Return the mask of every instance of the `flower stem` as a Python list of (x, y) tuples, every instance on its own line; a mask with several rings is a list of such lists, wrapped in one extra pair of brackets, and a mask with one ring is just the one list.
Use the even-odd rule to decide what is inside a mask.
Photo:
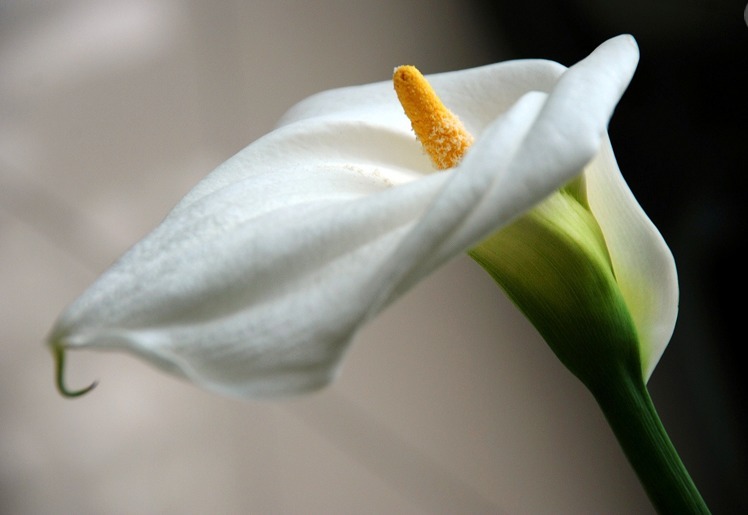
[(631, 374), (624, 373), (620, 381), (606, 381), (602, 387), (591, 390), (606, 417), (624, 452), (639, 478), (656, 510), (662, 515), (710, 514), (709, 510), (686, 469), (660, 420), (643, 380)]

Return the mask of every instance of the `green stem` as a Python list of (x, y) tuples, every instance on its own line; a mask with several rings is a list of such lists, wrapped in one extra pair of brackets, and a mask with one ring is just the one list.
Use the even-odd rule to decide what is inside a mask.
[(619, 381), (606, 381), (603, 387), (593, 389), (593, 393), (627, 457), (639, 478), (656, 510), (662, 515), (710, 514), (709, 510), (686, 469), (665, 430), (656, 411), (643, 380), (624, 374), (623, 379)]

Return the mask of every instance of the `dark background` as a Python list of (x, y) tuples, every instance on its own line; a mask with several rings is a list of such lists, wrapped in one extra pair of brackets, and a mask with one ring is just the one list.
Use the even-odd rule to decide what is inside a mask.
[(497, 49), (509, 50), (516, 58), (545, 57), (571, 66), (605, 39), (626, 32), (636, 37), (642, 54), (638, 70), (610, 124), (610, 134), (623, 174), (641, 204), (662, 233), (675, 256), (681, 288), (680, 313), (673, 338), (648, 385), (665, 426), (713, 513), (748, 513), (746, 436), (744, 344), (741, 334), (745, 285), (743, 248), (744, 190), (739, 187), (748, 171), (745, 160), (748, 137), (748, 29), (742, 15), (746, 5), (733, 1), (591, 2), (575, 1), (527, 0), (522, 2), (502, 1), (475, 1), (476, 15), (489, 34), (495, 33)]

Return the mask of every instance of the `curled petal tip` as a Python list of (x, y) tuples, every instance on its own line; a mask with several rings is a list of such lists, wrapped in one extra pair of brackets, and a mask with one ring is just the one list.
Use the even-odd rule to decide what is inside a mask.
[(639, 47), (637, 42), (634, 36), (630, 34), (625, 34), (620, 37), (624, 38), (633, 49), (636, 53), (637, 57), (639, 56)]
[(623, 34), (610, 39), (603, 44), (615, 45), (624, 52), (628, 52), (635, 61), (638, 62), (639, 56), (639, 46), (634, 36), (630, 34)]
[(65, 347), (57, 342), (52, 343), (53, 358), (55, 362), (55, 382), (59, 392), (63, 397), (72, 398), (83, 396), (95, 388), (99, 382), (96, 381), (92, 382), (89, 386), (78, 390), (71, 390), (66, 387), (64, 379)]

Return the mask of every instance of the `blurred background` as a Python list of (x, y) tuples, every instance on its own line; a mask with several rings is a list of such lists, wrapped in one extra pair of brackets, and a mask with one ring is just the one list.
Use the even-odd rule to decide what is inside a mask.
[(648, 385), (664, 424), (714, 514), (748, 511), (745, 402), (738, 306), (729, 292), (741, 293), (745, 280), (738, 263), (745, 207), (735, 181), (745, 172), (748, 33), (740, 1), (599, 2), (532, 0), (521, 2), (390, 0), (375, 2), (274, 2), (142, 0), (53, 1), (0, 0), (0, 514), (396, 513), (645, 514), (653, 510), (590, 395), (562, 365), (476, 264), (462, 257), (431, 276), (361, 332), (335, 385), (315, 395), (277, 402), (243, 402), (210, 395), (122, 354), (72, 353), (69, 358), (68, 383), (73, 387), (101, 379), (96, 392), (72, 402), (59, 397), (52, 384), (52, 359), (42, 343), (56, 316), (117, 257), (148, 232), (203, 175), (262, 134), (294, 103), (322, 89), (388, 79), (395, 65), (413, 63), (426, 73), (471, 67), (511, 58), (544, 57), (570, 66), (611, 35), (633, 33), (641, 48), (641, 64), (610, 125), (611, 137), (628, 184), (670, 244), (679, 266), (682, 310), (673, 340)]

